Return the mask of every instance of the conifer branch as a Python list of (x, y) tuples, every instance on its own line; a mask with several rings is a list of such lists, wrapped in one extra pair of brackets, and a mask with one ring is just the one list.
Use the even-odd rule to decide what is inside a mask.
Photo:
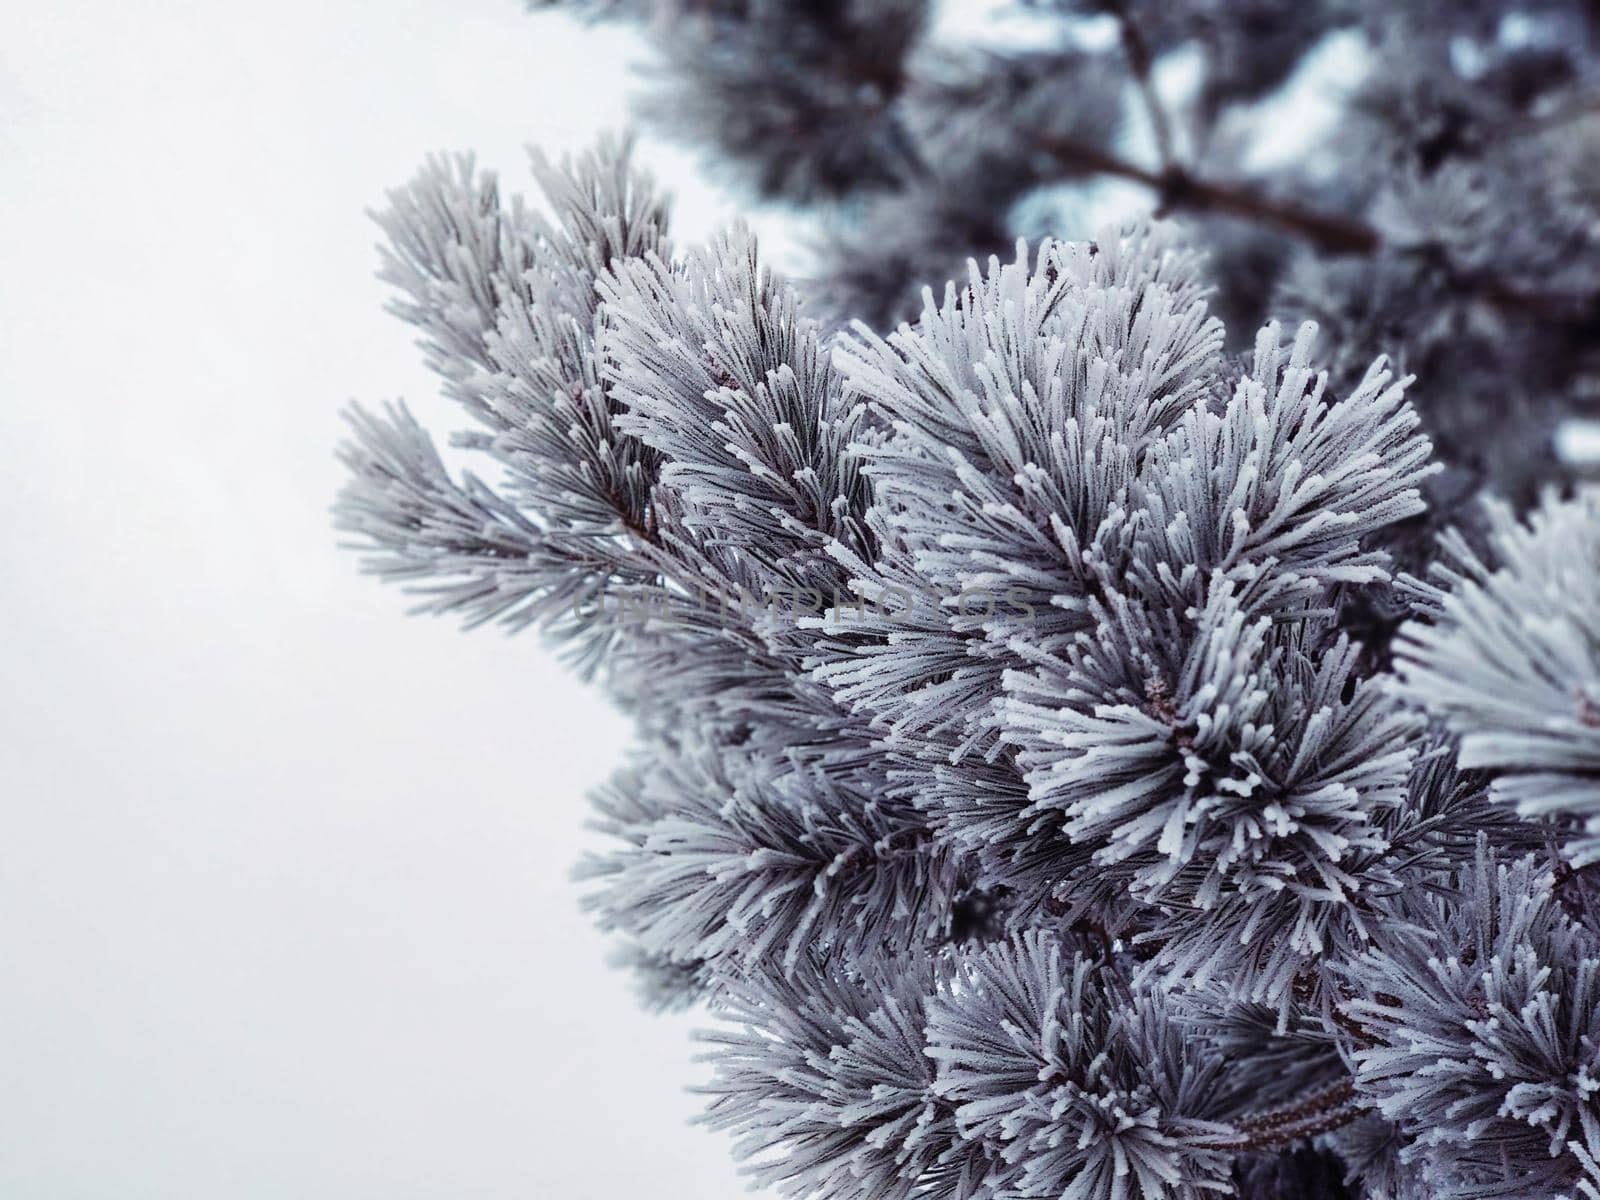
[(1380, 234), (1366, 223), (1346, 217), (1322, 213), (1292, 203), (1274, 200), (1243, 187), (1203, 180), (1176, 164), (1157, 170), (1142, 167), (1095, 146), (1080, 142), (1048, 141), (1044, 146), (1055, 159), (1077, 172), (1098, 173), (1140, 184), (1156, 192), (1159, 213), (1182, 211), (1222, 214), (1252, 220), (1308, 241), (1331, 254), (1372, 254), (1381, 244)]

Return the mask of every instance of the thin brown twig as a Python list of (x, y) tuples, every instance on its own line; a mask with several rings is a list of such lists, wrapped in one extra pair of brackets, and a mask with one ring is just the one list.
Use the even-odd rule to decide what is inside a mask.
[(1344, 1077), (1297, 1100), (1281, 1106), (1241, 1117), (1236, 1123), (1239, 1129), (1248, 1133), (1258, 1133), (1276, 1129), (1288, 1128), (1312, 1120), (1319, 1119), (1350, 1101), (1354, 1094), (1354, 1080)]
[(1122, 48), (1143, 102), (1155, 141), (1158, 159), (1163, 169), (1173, 166), (1173, 143), (1171, 122), (1153, 82), (1152, 56), (1137, 23), (1127, 9), (1126, 0), (1113, 0), (1109, 7), (1117, 20)]
[[(1369, 255), (1380, 249), (1383, 239), (1376, 229), (1359, 219), (1331, 214), (1261, 195), (1244, 186), (1207, 181), (1176, 165), (1159, 170), (1142, 167), (1094, 145), (1066, 139), (1056, 139), (1045, 144), (1048, 151), (1063, 166), (1089, 174), (1102, 174), (1140, 184), (1156, 192), (1158, 214), (1180, 211), (1218, 213), (1259, 222), (1301, 238), (1330, 254)], [(1461, 285), (1497, 308), (1507, 311), (1534, 313), (1548, 320), (1590, 326), (1600, 319), (1596, 314), (1576, 311), (1588, 298), (1527, 293), (1488, 276), (1460, 280)]]
[(1379, 248), (1382, 239), (1373, 227), (1355, 219), (1323, 213), (1288, 202), (1275, 200), (1238, 186), (1207, 181), (1176, 165), (1155, 171), (1130, 162), (1091, 144), (1058, 138), (1047, 143), (1047, 149), (1061, 164), (1090, 173), (1103, 174), (1137, 183), (1156, 191), (1159, 211), (1179, 210), (1220, 213), (1259, 221), (1308, 240), (1326, 252), (1341, 254), (1371, 254)]
[(1237, 1151), (1255, 1151), (1280, 1148), (1343, 1127), (1359, 1117), (1365, 1108), (1355, 1100), (1353, 1081), (1347, 1078), (1316, 1091), (1301, 1100), (1265, 1112), (1244, 1116), (1234, 1123), (1235, 1136), (1218, 1143), (1216, 1148)]

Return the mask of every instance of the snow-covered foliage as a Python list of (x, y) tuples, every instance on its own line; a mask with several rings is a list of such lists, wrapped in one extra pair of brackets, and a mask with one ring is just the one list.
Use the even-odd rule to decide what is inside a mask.
[[(1186, 221), (1185, 241), (1210, 255), (1215, 308), (1241, 348), (1265, 319), (1318, 322), (1334, 383), (1349, 388), (1379, 352), (1424, 382), (1414, 398), (1444, 470), (1429, 483), (1430, 513), (1401, 547), (1410, 565), (1426, 560), (1436, 530), (1477, 520), (1474, 494), (1487, 485), (1522, 505), (1575, 468), (1552, 462), (1552, 431), (1575, 410), (1600, 417), (1600, 15), (1589, 0), (971, 0), (532, 0), (592, 18), (633, 21), (658, 50), (639, 85), (638, 115), (653, 131), (701, 150), (710, 168), (754, 197), (798, 207), (811, 219), (813, 253), (799, 273), (818, 313), (843, 322), (861, 318), (883, 332), (919, 315), (921, 289), (962, 275), (967, 258), (1005, 257), (1016, 236), (1093, 237), (1108, 181), (1144, 191), (1147, 207)], [(1386, 612), (1368, 636), (1392, 628)]]
[[(405, 408), (353, 412), (338, 519), (376, 573), (417, 591), (426, 610), (542, 631), (637, 720), (634, 755), (595, 799), (602, 846), (581, 865), (590, 905), (654, 1007), (703, 1006), (712, 1016), (708, 1123), (730, 1131), (753, 1179), (796, 1197), (981, 1200), (1600, 1199), (1600, 890), (1600, 504), (1548, 458), (1500, 472), (1501, 432), (1571, 408), (1583, 310), (1530, 304), (1528, 288), (1595, 289), (1584, 174), (1564, 171), (1546, 95), (1579, 85), (1522, 61), (1536, 50), (1585, 66), (1587, 47), (1561, 4), (1534, 5), (1515, 38), (1492, 6), (1148, 4), (1037, 4), (1072, 29), (1103, 9), (1116, 51), (962, 52), (935, 45), (921, 4), (861, 1), (813, 6), (718, 2), (592, 5), (672, 31), (674, 110), (770, 193), (804, 201), (869, 191), (854, 237), (978, 171), (992, 187), (938, 203), (971, 208), (882, 245), (897, 264), (858, 262), (900, 290), (985, 243), (955, 232), (980, 217), (999, 253), (941, 272), (906, 323), (821, 321), (740, 226), (697, 248), (673, 245), (662, 201), (619, 143), (558, 167), (537, 159), (538, 203), (509, 199), (468, 160), (434, 162), (390, 199), (383, 273), (470, 429), (454, 440), (497, 475), (456, 474)], [(1141, 93), (1164, 157), (1217, 138), (1333, 29), (1358, 30), (1382, 57), (1347, 119), (1364, 140), (1335, 183), (1222, 181), (1172, 157), (1158, 176), (1167, 206), (1205, 214), (1191, 229), (1135, 221), (1078, 241), (1011, 242), (998, 200), (1073, 173), (1129, 174), (1117, 146), (1122, 83)], [(1151, 63), (1199, 42), (1208, 67), (1183, 130), (1160, 106)], [(1269, 298), (1330, 327), (1252, 322)], [(1512, 111), (1539, 126), (1514, 150), (1504, 140)], [(1473, 204), (1491, 247), (1452, 231)], [(1222, 212), (1267, 231), (1242, 251)], [(1026, 153), (1032, 122), (1052, 123), (1048, 153)], [(1573, 234), (1559, 252), (1544, 239), (1557, 208)], [(1438, 59), (1423, 9), (1456, 40)], [(1529, 513), (1526, 480), (1541, 471), (1550, 493)], [(1512, 204), (1537, 228), (1508, 232)]]

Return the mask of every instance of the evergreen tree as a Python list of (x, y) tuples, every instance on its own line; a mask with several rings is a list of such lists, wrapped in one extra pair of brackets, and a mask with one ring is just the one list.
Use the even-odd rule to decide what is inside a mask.
[[(669, 34), (671, 112), (769, 196), (844, 206), (809, 286), (772, 273), (742, 227), (697, 248), (673, 245), (659, 194), (615, 142), (559, 167), (535, 160), (542, 205), (510, 200), (470, 160), (436, 161), (390, 199), (383, 273), (472, 429), (457, 439), (500, 477), (455, 476), (406, 410), (354, 411), (338, 518), (377, 573), (419, 590), (429, 610), (545, 631), (637, 721), (635, 756), (595, 800), (608, 848), (582, 864), (593, 908), (654, 1006), (704, 1005), (716, 1018), (707, 1122), (732, 1131), (752, 1177), (794, 1197), (1019, 1200), (1600, 1198), (1600, 502), (1547, 452), (1555, 419), (1581, 410), (1600, 285), (1590, 29), (1583, 6), (1044, 3), (1062, 44), (1010, 54), (939, 45), (918, 2), (590, 4)], [(1245, 175), (1251, 114), (1335, 30), (1358, 31), (1379, 61), (1345, 118), (1332, 175)], [(1005, 250), (1026, 193), (1106, 173), (1146, 181), (1187, 228), (1141, 222)], [(1161, 60), (1198, 49), (1207, 69), (1180, 114), (1154, 83)], [(1118, 141), (1129, 108), (1144, 115), (1161, 163), (1137, 168)], [(1255, 318), (1269, 308), (1320, 318), (1289, 330)], [(865, 320), (843, 328), (826, 307), (844, 297)], [(887, 329), (922, 280), (921, 307)]]

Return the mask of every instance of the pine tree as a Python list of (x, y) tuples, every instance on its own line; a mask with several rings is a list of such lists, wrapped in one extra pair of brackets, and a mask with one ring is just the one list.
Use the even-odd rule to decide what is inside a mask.
[[(1335, 28), (1360, 28), (1407, 70), (1376, 73), (1364, 89), (1399, 156), (1440, 133), (1423, 100), (1490, 110), (1452, 139), (1429, 173), (1371, 161), (1362, 176), (1305, 193), (1167, 161), (1158, 186), (1173, 210), (1199, 207), (1197, 227), (1135, 221), (1086, 240), (1020, 243), (923, 292), (914, 319), (884, 328), (895, 309), (853, 292), (867, 317), (847, 327), (810, 313), (844, 291), (792, 284), (766, 267), (752, 236), (734, 227), (703, 247), (676, 247), (665, 208), (623, 143), (536, 172), (543, 202), (506, 200), (469, 159), (431, 162), (380, 216), (396, 309), (474, 425), (455, 440), (498, 472), (495, 483), (454, 473), (404, 408), (353, 412), (338, 519), (374, 572), (418, 591), (427, 610), (537, 629), (607, 689), (639, 730), (631, 761), (594, 797), (605, 848), (580, 868), (648, 1004), (710, 1012), (708, 1123), (736, 1133), (736, 1150), (756, 1181), (798, 1198), (1153, 1200), (1210, 1196), (1465, 1199), (1600, 1196), (1600, 499), (1534, 461), (1550, 489), (1529, 509), (1528, 482), (1493, 465), (1503, 430), (1576, 410), (1579, 331), (1510, 301), (1532, 282), (1576, 288), (1596, 229), (1552, 254), (1547, 207), (1465, 285), (1435, 249), (1402, 248), (1396, 179), (1438, 198), (1456, 167), (1521, 174), (1482, 219), (1507, 225), (1525, 199), (1569, 207), (1583, 189), (1546, 103), (1582, 94), (1586, 47), (1563, 5), (1529, 6), (1521, 41), (1471, 68), (1426, 55), (1442, 37), (1489, 29), (1505, 14), (1489, 5), (1440, 8), (1440, 27), (1356, 4), (1111, 7), (1116, 51), (933, 55), (921, 4), (606, 6), (672, 30), (679, 111), (764, 191), (804, 201), (857, 197), (856, 224), (838, 242), (896, 293), (952, 257), (990, 248), (929, 215), (912, 240), (879, 239), (883, 212), (905, 214), (945, 191), (926, 171), (975, 170), (994, 190), (967, 197), (1002, 230), (1000, 190), (1123, 169), (1114, 143), (1122, 89), (1155, 116), (1152, 61), (1198, 42), (1206, 53), (1186, 138), (1220, 144), (1233, 117)], [(1544, 372), (1522, 379), (1516, 411), (1443, 426), (1428, 408), (1479, 410), (1530, 356)], [(1273, 268), (1249, 283), (1218, 213), (1247, 217)], [(1574, 72), (1512, 86), (1522, 54), (1566, 55)], [(1288, 329), (1251, 313), (1327, 309), (1330, 339), (1310, 322)], [(1512, 150), (1508, 88), (1540, 130)], [(1429, 308), (1444, 303), (1495, 314), (1496, 330)], [(1425, 531), (1448, 527), (1432, 570), (1422, 570)], [(1358, 356), (1387, 348), (1437, 379)], [(1048, 99), (1110, 88), (1099, 108)], [(1041, 5), (1070, 29), (1083, 12)]]

